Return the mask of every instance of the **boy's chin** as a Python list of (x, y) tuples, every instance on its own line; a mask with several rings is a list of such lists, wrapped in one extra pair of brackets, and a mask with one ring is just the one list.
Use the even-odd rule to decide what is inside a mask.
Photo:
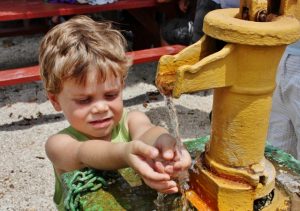
[(88, 138), (97, 139), (110, 141), (111, 137), (111, 130), (107, 129), (104, 131), (94, 131), (88, 135), (90, 137)]

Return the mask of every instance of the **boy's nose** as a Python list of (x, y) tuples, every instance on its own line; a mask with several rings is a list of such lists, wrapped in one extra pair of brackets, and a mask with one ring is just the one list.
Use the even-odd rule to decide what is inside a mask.
[(91, 111), (93, 112), (91, 113), (99, 113), (106, 112), (108, 109), (109, 108), (106, 102), (100, 101), (96, 102), (93, 106)]

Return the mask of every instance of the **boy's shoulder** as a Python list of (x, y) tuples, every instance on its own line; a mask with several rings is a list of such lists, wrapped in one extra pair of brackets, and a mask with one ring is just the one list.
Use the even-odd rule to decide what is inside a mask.
[(148, 122), (149, 120), (148, 116), (143, 112), (137, 110), (133, 110), (127, 113), (127, 115), (126, 120), (128, 124), (133, 123), (141, 123), (145, 121)]
[(62, 134), (67, 135), (79, 141), (85, 141), (89, 139), (86, 135), (80, 132), (71, 126), (70, 126), (68, 127), (67, 127), (59, 131), (56, 135), (58, 135)]

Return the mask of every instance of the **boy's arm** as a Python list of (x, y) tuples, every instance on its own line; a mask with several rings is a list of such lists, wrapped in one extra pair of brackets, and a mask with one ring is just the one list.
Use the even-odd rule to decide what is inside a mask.
[[(47, 155), (54, 165), (55, 167), (64, 171), (68, 171), (76, 169), (80, 169), (88, 166), (99, 167), (105, 169), (111, 169), (118, 168), (122, 167), (126, 165), (122, 157), (121, 150), (125, 147), (121, 144), (117, 144), (113, 146), (108, 142), (97, 140), (91, 140), (84, 142), (80, 142), (67, 135), (63, 134), (58, 134), (50, 137), (46, 143), (46, 151)], [(110, 162), (105, 162), (108, 157), (106, 154), (109, 150), (110, 156)]]
[(144, 113), (137, 111), (132, 111), (128, 113), (127, 123), (128, 121), (128, 129), (130, 133), (132, 140), (140, 140), (150, 145), (154, 145), (154, 144), (160, 135), (164, 134), (169, 134), (169, 133), (165, 128), (158, 126), (153, 125), (150, 120)]
[[(47, 155), (52, 162), (55, 168), (60, 172), (65, 172), (86, 167), (91, 167), (103, 170), (112, 170), (134, 165), (140, 162), (138, 155), (151, 159), (155, 157), (158, 153), (156, 149), (148, 145), (139, 142), (125, 143), (112, 143), (107, 141), (95, 140), (89, 140), (84, 142), (80, 142), (67, 135), (61, 134), (57, 134), (49, 138), (45, 146)], [(161, 177), (161, 175), (153, 175), (150, 170), (150, 176)], [(148, 167), (142, 166), (149, 171)]]

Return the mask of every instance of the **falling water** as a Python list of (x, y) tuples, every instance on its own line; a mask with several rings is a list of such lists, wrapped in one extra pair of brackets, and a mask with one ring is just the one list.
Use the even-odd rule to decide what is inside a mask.
[[(174, 102), (170, 96), (165, 96), (165, 100), (168, 110), (171, 122), (171, 126), (170, 131), (172, 135), (176, 138), (176, 149), (177, 153), (181, 153), (181, 152), (183, 148), (184, 147), (179, 134), (179, 126), (177, 114)], [(185, 191), (189, 189), (188, 180), (189, 180), (189, 176), (188, 171), (182, 171), (178, 176), (179, 191), (181, 192), (182, 196), (181, 195), (182, 209), (184, 211), (188, 211), (189, 209), (188, 202), (185, 196)], [(164, 201), (165, 194), (159, 193), (158, 192), (158, 196), (156, 202), (157, 205), (163, 205)]]

